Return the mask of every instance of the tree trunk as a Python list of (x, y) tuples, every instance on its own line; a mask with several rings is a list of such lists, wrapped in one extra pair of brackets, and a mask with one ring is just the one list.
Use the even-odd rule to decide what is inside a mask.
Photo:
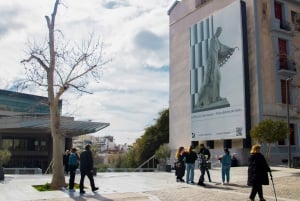
[(271, 145), (269, 142), (267, 145), (266, 156), (267, 163), (268, 162), (270, 162), (270, 155), (271, 149)]
[(64, 138), (60, 132), (60, 116), (58, 106), (58, 101), (54, 100), (54, 103), (50, 104), (51, 116), (51, 131), (53, 143), (53, 156), (52, 160), (53, 162), (52, 166), (53, 174), (51, 184), (51, 188), (54, 189), (59, 189), (64, 186), (66, 185), (63, 166), (63, 148)]
[(56, 0), (55, 3), (52, 15), (51, 16), (51, 21), (47, 15), (46, 17), (49, 34), (49, 48), (50, 60), (49, 67), (47, 70), (48, 92), (48, 97), (50, 108), (50, 116), (51, 122), (50, 120), (51, 131), (53, 143), (53, 154), (52, 159), (53, 163), (52, 166), (53, 174), (51, 184), (51, 189), (58, 189), (66, 185), (65, 180), (63, 165), (63, 140), (64, 138), (60, 130), (60, 122), (59, 99), (64, 91), (62, 87), (55, 95), (54, 90), (54, 73), (56, 65), (55, 45), (54, 34), (55, 20), (58, 7), (60, 0)]

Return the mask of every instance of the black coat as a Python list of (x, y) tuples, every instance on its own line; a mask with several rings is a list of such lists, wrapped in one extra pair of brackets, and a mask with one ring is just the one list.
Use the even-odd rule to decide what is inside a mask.
[(250, 154), (248, 161), (249, 162), (248, 167), (248, 179), (247, 183), (249, 186), (253, 186), (254, 184), (269, 185), (268, 172), (270, 172), (271, 171), (269, 166), (266, 161), (266, 160), (262, 154), (260, 153)]
[(194, 161), (196, 161), (198, 157), (196, 153), (197, 152), (191, 151), (190, 153), (186, 152), (184, 155), (185, 159), (186, 157), (185, 163), (192, 163), (192, 164), (196, 162)]
[(89, 150), (85, 150), (87, 151), (83, 151), (80, 156), (80, 170), (83, 171), (89, 171), (93, 170), (93, 159), (92, 152)]
[(208, 157), (205, 159), (209, 160), (211, 155), (209, 149), (205, 148), (201, 148), (203, 149), (200, 149), (199, 154), (203, 154), (203, 155)]
[(179, 156), (179, 157), (175, 163), (175, 175), (179, 178), (183, 177), (185, 174), (185, 158), (184, 154), (180, 155)]

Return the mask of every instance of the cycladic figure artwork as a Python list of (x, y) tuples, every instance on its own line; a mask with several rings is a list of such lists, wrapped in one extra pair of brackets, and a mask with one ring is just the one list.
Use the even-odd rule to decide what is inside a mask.
[(220, 90), (221, 76), (220, 69), (228, 60), (234, 52), (237, 47), (231, 48), (223, 44), (219, 40), (219, 36), (221, 35), (222, 29), (221, 27), (218, 27), (215, 33), (210, 40), (209, 52), (208, 53), (207, 64), (203, 83), (201, 85), (200, 89), (198, 93), (198, 100), (196, 103), (196, 107), (195, 109), (199, 111), (203, 110), (207, 110), (219, 108), (224, 107), (229, 107), (230, 105), (226, 98), (220, 97)]

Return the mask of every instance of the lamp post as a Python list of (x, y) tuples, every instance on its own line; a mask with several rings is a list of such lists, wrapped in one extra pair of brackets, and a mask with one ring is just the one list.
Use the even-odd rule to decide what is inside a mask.
[(291, 137), (290, 130), (290, 123), (289, 106), (289, 99), (290, 101), (289, 92), (289, 82), (293, 79), (290, 77), (286, 79), (286, 103), (287, 113), (287, 117), (288, 133), (288, 167), (291, 168), (291, 144), (290, 135)]

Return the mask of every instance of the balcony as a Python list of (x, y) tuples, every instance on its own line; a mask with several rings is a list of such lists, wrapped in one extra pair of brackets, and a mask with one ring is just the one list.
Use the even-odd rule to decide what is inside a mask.
[(279, 75), (281, 75), (285, 77), (291, 77), (297, 74), (296, 69), (289, 69), (283, 68), (279, 68), (277, 72), (278, 72)]
[(281, 20), (279, 24), (281, 30), (282, 29), (287, 31), (291, 31), (291, 29), (292, 31), (291, 26), (289, 22), (285, 20)]
[(289, 61), (286, 59), (278, 59), (277, 66), (277, 73), (282, 76), (287, 77), (291, 77), (297, 74), (297, 71), (295, 63), (293, 61)]
[(285, 34), (292, 35), (293, 35), (293, 27), (290, 22), (289, 22), (286, 20), (280, 20), (276, 18), (274, 18), (273, 20), (272, 18), (271, 27), (271, 31)]

